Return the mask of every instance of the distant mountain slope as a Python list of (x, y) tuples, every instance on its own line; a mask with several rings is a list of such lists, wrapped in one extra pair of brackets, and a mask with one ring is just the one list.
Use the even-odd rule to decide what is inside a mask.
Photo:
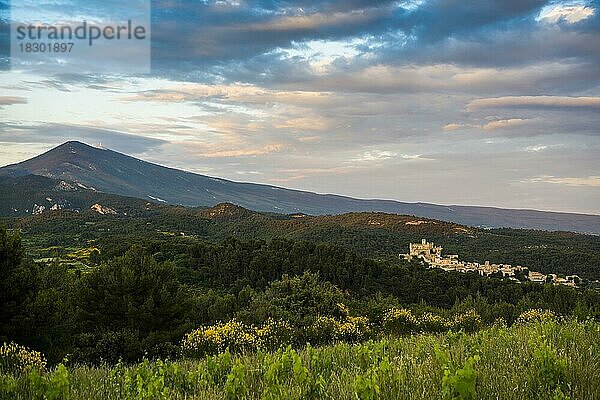
[[(140, 199), (98, 192), (84, 188), (72, 183), (36, 175), (27, 175), (19, 177), (12, 177), (0, 176), (0, 217), (20, 217), (41, 214), (51, 211), (66, 210), (80, 212), (89, 211), (93, 205), (103, 206), (107, 204), (108, 209), (118, 209), (121, 214), (132, 216), (141, 215), (144, 211), (148, 202)], [(153, 208), (157, 206), (152, 204)]]
[(266, 185), (234, 182), (169, 168), (140, 160), (114, 151), (95, 148), (79, 142), (68, 142), (27, 161), (0, 168), (0, 175), (17, 177), (32, 174), (78, 183), (92, 190), (187, 206), (212, 206), (219, 203), (230, 202), (252, 210), (282, 213), (303, 213), (317, 215), (364, 211), (378, 211), (390, 213), (412, 215), (454, 222), (470, 226), (528, 228), (547, 230), (560, 230), (600, 234), (600, 216), (590, 215), (464, 206), (446, 206), (423, 203), (406, 203), (388, 200), (366, 200), (328, 194), (319, 194)]

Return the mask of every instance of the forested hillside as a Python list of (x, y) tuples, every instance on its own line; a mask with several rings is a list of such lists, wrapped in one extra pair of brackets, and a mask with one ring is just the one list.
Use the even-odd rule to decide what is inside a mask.
[(581, 318), (600, 316), (600, 293), (594, 290), (530, 283), (515, 283), (479, 277), (475, 274), (453, 274), (395, 261), (368, 259), (340, 246), (279, 239), (267, 242), (230, 239), (214, 244), (193, 241), (188, 243), (150, 242), (146, 245), (135, 245), (120, 256), (108, 257), (86, 269), (72, 269), (54, 262), (34, 263), (17, 235), (0, 228), (0, 300), (3, 311), (0, 323), (0, 340), (10, 340), (42, 350), (53, 360), (59, 360), (66, 354), (82, 362), (137, 360), (144, 354), (151, 356), (172, 356), (176, 354), (184, 334), (203, 324), (212, 324), (234, 318), (249, 324), (263, 325), (270, 320), (285, 321), (300, 332), (318, 322), (320, 317), (343, 318), (349, 315), (364, 316), (375, 327), (380, 326), (387, 311), (396, 307), (407, 307), (418, 316), (428, 311), (445, 317), (469, 309), (475, 310), (482, 323), (489, 324), (499, 319), (511, 323), (524, 311), (533, 308), (545, 308), (562, 315), (573, 315)]
[(473, 228), (451, 223), (408, 216), (380, 213), (354, 213), (332, 216), (320, 216), (269, 214), (255, 212), (229, 204), (222, 204), (212, 208), (191, 208), (169, 206), (131, 199), (124, 203), (108, 200), (101, 205), (115, 209), (116, 215), (102, 215), (88, 209), (77, 212), (61, 210), (23, 218), (4, 219), (7, 225), (19, 229), (36, 258), (47, 258), (70, 252), (88, 248), (92, 245), (100, 250), (99, 259), (122, 254), (133, 242), (148, 246), (164, 244), (175, 247), (198, 241), (219, 242), (231, 237), (244, 240), (286, 238), (298, 241), (335, 244), (364, 257), (383, 259), (397, 259), (399, 253), (407, 253), (409, 242), (417, 242), (424, 238), (443, 246), (446, 254), (458, 254), (463, 261), (506, 263), (525, 266), (543, 273), (576, 274), (589, 279), (598, 279), (600, 275), (600, 237), (573, 233), (507, 229), (488, 229)]

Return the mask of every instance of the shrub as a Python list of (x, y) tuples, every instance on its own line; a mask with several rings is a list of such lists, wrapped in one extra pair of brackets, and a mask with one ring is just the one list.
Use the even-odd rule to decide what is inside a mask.
[(356, 342), (366, 340), (371, 334), (371, 330), (367, 317), (348, 317), (344, 320), (340, 320), (332, 317), (318, 317), (312, 325), (307, 329), (308, 333), (308, 340), (313, 344), (317, 345), (330, 343), (335, 341)]
[(549, 310), (537, 309), (530, 309), (520, 314), (517, 320), (517, 323), (542, 322), (547, 321), (551, 321), (556, 319), (555, 313)]
[(399, 382), (398, 376), (388, 356), (385, 356), (379, 360), (370, 360), (368, 369), (365, 374), (357, 375), (354, 384), (355, 397), (361, 400), (374, 400), (385, 396), (383, 392), (391, 389), (392, 393), (394, 393), (392, 387)]
[(383, 327), (386, 332), (397, 334), (405, 334), (418, 331), (431, 332), (442, 332), (449, 329), (456, 330), (462, 330), (466, 332), (474, 332), (482, 326), (482, 321), (480, 315), (474, 310), (470, 310), (463, 313), (455, 315), (452, 319), (447, 319), (443, 317), (429, 312), (422, 315), (418, 318), (414, 316), (410, 310), (402, 308), (391, 308), (384, 314), (383, 323)]
[(451, 325), (447, 319), (441, 316), (428, 312), (420, 316), (418, 321), (420, 330), (427, 332), (443, 332), (449, 329)]
[(344, 295), (336, 286), (326, 281), (322, 281), (317, 274), (306, 272), (302, 275), (293, 277), (285, 275), (280, 280), (271, 282), (264, 292), (253, 297), (250, 307), (251, 313), (246, 317), (255, 323), (263, 321), (268, 317), (288, 321), (295, 326), (306, 326), (314, 321), (314, 316), (320, 315), (341, 318), (346, 317), (347, 309), (342, 303)]
[(42, 354), (38, 352), (12, 342), (8, 344), (4, 342), (0, 349), (0, 372), (5, 373), (16, 373), (25, 372), (33, 370), (44, 371), (46, 367), (46, 360)]
[(137, 332), (126, 330), (120, 331), (110, 331), (96, 334), (90, 333), (79, 334), (76, 338), (75, 348), (73, 354), (73, 361), (83, 363), (98, 365), (104, 362), (113, 364), (121, 360), (128, 362), (135, 362), (141, 359), (144, 355), (143, 347)]
[(211, 326), (202, 327), (187, 334), (182, 343), (182, 350), (185, 355), (193, 357), (199, 357), (209, 354), (216, 354), (228, 349), (235, 352), (254, 350), (275, 350), (281, 347), (296, 343), (303, 339), (315, 344), (326, 344), (334, 341), (357, 342), (365, 340), (371, 336), (372, 331), (367, 317), (355, 317), (349, 316), (342, 320), (331, 317), (318, 317), (315, 322), (306, 329), (305, 337), (300, 338), (296, 331), (285, 321), (268, 320), (260, 329), (252, 325), (247, 325), (235, 320)]
[(226, 349), (236, 352), (258, 348), (256, 328), (244, 324), (234, 319), (226, 323), (220, 323), (216, 325), (199, 328), (187, 334), (184, 338), (182, 344), (182, 349), (185, 354), (189, 356), (203, 356), (207, 354), (214, 354), (222, 352)]
[(291, 344), (296, 335), (294, 330), (287, 321), (278, 321), (271, 319), (269, 319), (266, 324), (259, 328), (254, 330), (256, 334), (257, 346), (262, 349), (269, 350), (276, 350), (281, 347)]
[(455, 315), (452, 321), (450, 321), (450, 327), (454, 330), (462, 330), (466, 332), (473, 332), (479, 329), (482, 325), (482, 321), (480, 315), (474, 310), (470, 310), (460, 314)]
[(444, 375), (442, 379), (442, 392), (445, 398), (455, 400), (453, 399), (467, 400), (474, 399), (476, 394), (476, 384), (477, 372), (473, 366), (480, 361), (480, 357), (478, 354), (469, 357), (461, 368), (454, 368), (447, 366), (444, 370)]
[(354, 389), (356, 397), (360, 400), (374, 400), (379, 398), (380, 391), (380, 387), (377, 381), (371, 376), (358, 375), (355, 379), (354, 385)]
[(410, 310), (404, 309), (393, 308), (385, 312), (383, 319), (383, 325), (385, 330), (390, 333), (401, 334), (409, 333), (418, 330), (418, 326), (419, 324), (417, 318), (412, 314)]
[(223, 352), (225, 349), (229, 349), (233, 352), (262, 349), (267, 350), (275, 350), (283, 346), (290, 345), (296, 335), (294, 329), (285, 321), (276, 321), (270, 318), (264, 325), (259, 328), (252, 325), (246, 325), (234, 319), (226, 323), (221, 323), (211, 326), (202, 327), (186, 335), (182, 343), (182, 349), (185, 354), (189, 356), (203, 356), (207, 354), (215, 354)]
[(204, 370), (202, 372), (204, 382), (205, 381), (211, 385), (221, 386), (225, 383), (228, 375), (233, 366), (233, 358), (228, 349), (225, 352), (214, 356), (207, 356), (205, 362)]
[(370, 337), (372, 333), (368, 318), (364, 317), (357, 317), (349, 316), (339, 327), (339, 334), (338, 339), (343, 341), (350, 342), (354, 343), (363, 341)]

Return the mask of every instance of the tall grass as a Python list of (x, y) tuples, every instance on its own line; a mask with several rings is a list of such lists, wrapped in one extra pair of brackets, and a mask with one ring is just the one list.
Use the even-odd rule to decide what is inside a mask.
[[(272, 353), (260, 352), (241, 354), (224, 353), (199, 360), (186, 359), (175, 362), (165, 361), (147, 361), (131, 366), (120, 365), (95, 368), (76, 365), (65, 374), (64, 368), (44, 373), (23, 373), (3, 374), (0, 383), (0, 398), (15, 399), (55, 398), (111, 400), (116, 399), (439, 399), (600, 399), (600, 324), (592, 321), (582, 322), (571, 320), (539, 320), (519, 323), (509, 327), (499, 324), (470, 334), (452, 332), (435, 334), (417, 334), (401, 337), (391, 337), (359, 344), (340, 343), (317, 348), (309, 347), (297, 351), (289, 348)], [(54, 383), (62, 388), (57, 397), (50, 397)], [(65, 379), (68, 383), (68, 391), (64, 391)]]

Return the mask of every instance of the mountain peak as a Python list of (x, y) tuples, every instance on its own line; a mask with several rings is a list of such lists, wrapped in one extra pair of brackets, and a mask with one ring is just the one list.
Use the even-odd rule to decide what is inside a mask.
[(71, 141), (67, 141), (57, 147), (67, 146), (68, 145), (79, 146), (92, 147), (82, 142), (75, 140), (69, 140)]
[(118, 162), (118, 158), (128, 158), (130, 157), (113, 152), (108, 152), (78, 141), (72, 140), (63, 143), (31, 159), (15, 164), (0, 168), (0, 175), (19, 176), (30, 174), (79, 183), (85, 186), (95, 186), (89, 182), (94, 181), (97, 174), (110, 175), (115, 171), (105, 170)]
[(87, 144), (76, 140), (72, 140), (63, 143), (51, 149), (46, 153), (51, 153), (56, 151), (65, 150), (63, 149), (78, 150), (90, 151), (97, 150), (102, 150), (102, 147), (92, 146)]

